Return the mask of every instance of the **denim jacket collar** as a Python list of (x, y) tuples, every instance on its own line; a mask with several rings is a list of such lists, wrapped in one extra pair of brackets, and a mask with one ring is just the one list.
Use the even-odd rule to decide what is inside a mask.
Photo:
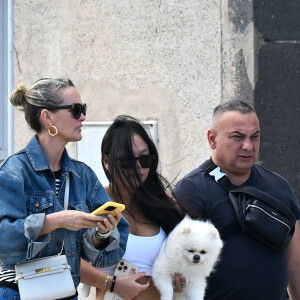
[[(34, 170), (39, 171), (50, 169), (48, 162), (46, 158), (38, 140), (37, 135), (36, 134), (30, 141), (23, 151), (25, 151), (32, 166)], [(63, 162), (62, 171), (72, 172), (75, 175), (80, 178), (79, 174), (76, 171), (71, 159), (68, 154), (66, 149), (64, 149), (62, 160)]]

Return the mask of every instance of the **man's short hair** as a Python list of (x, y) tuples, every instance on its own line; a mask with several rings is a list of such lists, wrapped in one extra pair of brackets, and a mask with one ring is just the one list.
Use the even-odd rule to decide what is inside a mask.
[(253, 113), (256, 114), (255, 110), (249, 105), (246, 103), (242, 101), (238, 100), (230, 100), (232, 101), (228, 101), (221, 104), (216, 107), (215, 108), (213, 112), (213, 117), (221, 115), (229, 111), (235, 111), (240, 113), (243, 114)]

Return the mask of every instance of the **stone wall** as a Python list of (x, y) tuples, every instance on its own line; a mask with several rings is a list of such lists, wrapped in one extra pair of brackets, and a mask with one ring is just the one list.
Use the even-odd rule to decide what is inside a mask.
[(257, 82), (254, 94), (255, 98), (255, 106), (261, 121), (261, 127), (263, 138), (261, 149), (260, 158), (262, 165), (281, 174), (290, 182), (294, 189), (298, 200), (300, 200), (300, 164), (299, 157), (300, 127), (300, 16), (300, 2), (297, 0), (292, 0), (287, 2), (277, 1), (255, 1), (254, 12), (254, 17), (256, 26), (259, 33), (262, 46), (257, 56)]
[(223, 0), (222, 7), (222, 99), (240, 99), (253, 105), (257, 112), (261, 127), (261, 145), (259, 163), (263, 166), (277, 172), (286, 178), (291, 184), (298, 198), (300, 198), (300, 173), (299, 150), (300, 132), (299, 128), (300, 106), (300, 89), (299, 85), (300, 75), (300, 2), (296, 0), (287, 1), (233, 0)]

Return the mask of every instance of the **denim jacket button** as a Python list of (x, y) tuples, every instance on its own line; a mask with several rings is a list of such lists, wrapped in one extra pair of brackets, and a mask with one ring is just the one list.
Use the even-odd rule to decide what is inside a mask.
[(35, 204), (35, 207), (40, 207), (40, 201), (38, 199)]

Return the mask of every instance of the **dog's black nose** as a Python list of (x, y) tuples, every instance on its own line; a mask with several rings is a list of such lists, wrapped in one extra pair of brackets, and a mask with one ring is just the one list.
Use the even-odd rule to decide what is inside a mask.
[(199, 262), (200, 260), (200, 255), (194, 255), (193, 260), (195, 262)]

